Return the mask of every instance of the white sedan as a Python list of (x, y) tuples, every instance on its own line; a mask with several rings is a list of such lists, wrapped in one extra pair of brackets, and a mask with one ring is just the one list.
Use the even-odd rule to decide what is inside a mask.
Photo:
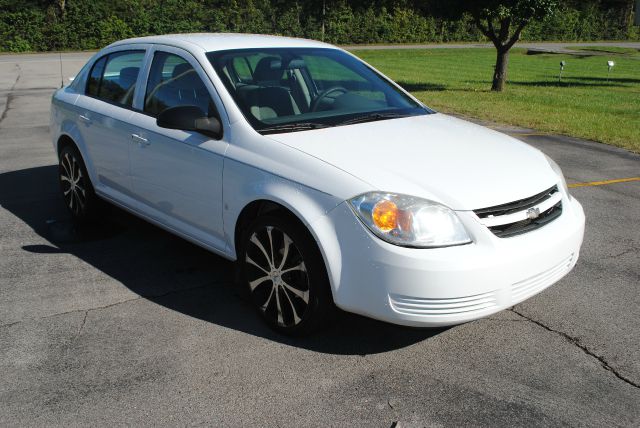
[(335, 46), (303, 39), (237, 34), (187, 34), (137, 38), (117, 42), (96, 53), (70, 84), (53, 94), (50, 128), (58, 157), (61, 191), (73, 218), (79, 222), (96, 217), (103, 199), (236, 263), (239, 279), (261, 317), (275, 330), (290, 334), (307, 333), (321, 325), (335, 307), (392, 323), (413, 326), (446, 326), (473, 320), (503, 310), (545, 289), (567, 274), (575, 266), (583, 239), (585, 219), (581, 205), (569, 193), (560, 168), (540, 151), (503, 134), (433, 111), (369, 65)]

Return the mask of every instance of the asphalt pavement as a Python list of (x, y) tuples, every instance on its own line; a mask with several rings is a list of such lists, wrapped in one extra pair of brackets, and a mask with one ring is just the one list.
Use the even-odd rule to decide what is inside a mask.
[[(571, 193), (583, 203), (587, 217), (587, 230), (580, 260), (573, 272), (551, 288), (521, 304), (485, 319), (444, 330), (400, 328), (342, 312), (331, 327), (312, 337), (301, 339), (282, 338), (265, 327), (232, 287), (232, 264), (119, 210), (108, 209), (100, 226), (74, 230), (58, 193), (55, 156), (48, 133), (50, 96), (61, 80), (57, 54), (0, 56), (0, 426), (119, 425), (312, 426), (640, 426), (640, 181), (576, 187)], [(640, 156), (602, 144), (515, 128), (497, 127), (546, 152), (560, 164), (571, 184), (640, 177)], [(64, 78), (75, 74), (89, 54), (63, 54)]]

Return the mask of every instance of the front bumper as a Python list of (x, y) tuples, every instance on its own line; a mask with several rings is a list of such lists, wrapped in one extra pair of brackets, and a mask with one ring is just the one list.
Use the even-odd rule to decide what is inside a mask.
[(346, 203), (341, 204), (315, 225), (331, 281), (334, 300), (337, 306), (347, 311), (401, 325), (430, 327), (452, 325), (478, 319), (512, 306), (543, 290), (559, 280), (571, 270), (577, 261), (583, 238), (585, 221), (583, 209), (577, 200), (564, 196), (563, 213), (559, 218), (537, 230), (510, 238), (498, 238), (481, 224), (473, 212), (457, 212), (472, 237), (473, 244), (437, 249), (419, 249), (399, 247), (385, 242), (373, 235), (356, 217)]

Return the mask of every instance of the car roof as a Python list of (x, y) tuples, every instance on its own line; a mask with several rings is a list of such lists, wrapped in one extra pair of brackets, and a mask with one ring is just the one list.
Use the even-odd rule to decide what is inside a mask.
[(128, 44), (160, 44), (173, 46), (189, 50), (200, 49), (206, 52), (224, 50), (254, 48), (289, 47), (305, 47), (336, 48), (335, 46), (321, 42), (307, 39), (267, 35), (235, 33), (191, 33), (187, 34), (172, 34), (134, 38), (122, 40), (109, 45), (109, 47)]

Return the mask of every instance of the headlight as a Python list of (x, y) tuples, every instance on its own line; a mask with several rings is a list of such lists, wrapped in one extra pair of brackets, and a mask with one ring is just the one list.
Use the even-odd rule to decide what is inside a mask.
[(372, 192), (352, 198), (349, 202), (353, 210), (364, 224), (376, 235), (387, 242), (401, 246), (424, 248), (440, 247), (466, 244), (471, 242), (469, 235), (457, 216), (451, 209), (435, 202), (411, 196), (378, 192)]
[(554, 160), (549, 157), (550, 156), (545, 155), (546, 158), (549, 164), (560, 180), (560, 185), (564, 193), (568, 196), (569, 192), (567, 184), (561, 169)]

